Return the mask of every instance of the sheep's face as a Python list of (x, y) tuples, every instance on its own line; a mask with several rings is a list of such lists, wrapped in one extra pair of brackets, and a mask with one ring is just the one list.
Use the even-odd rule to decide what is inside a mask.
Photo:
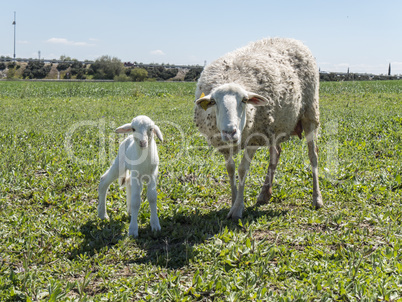
[(163, 142), (163, 137), (161, 132), (159, 128), (149, 117), (145, 116), (136, 116), (132, 121), (132, 122), (119, 127), (116, 129), (116, 133), (132, 133), (135, 141), (142, 148), (147, 148), (154, 135), (155, 134)]
[(264, 106), (268, 104), (268, 100), (262, 96), (247, 91), (237, 84), (224, 84), (212, 90), (211, 94), (202, 97), (196, 101), (196, 104), (200, 106), (205, 110), (215, 105), (217, 126), (221, 134), (222, 141), (234, 143), (240, 143), (242, 132), (246, 124), (246, 104), (251, 104), (255, 106)]

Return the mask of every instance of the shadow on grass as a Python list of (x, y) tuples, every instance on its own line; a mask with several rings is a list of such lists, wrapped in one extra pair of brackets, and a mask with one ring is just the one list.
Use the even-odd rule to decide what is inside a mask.
[[(137, 258), (134, 255), (132, 260), (127, 260), (126, 264), (135, 263), (151, 263), (154, 265), (170, 268), (179, 268), (185, 265), (196, 256), (193, 247), (204, 242), (215, 235), (224, 232), (226, 227), (229, 230), (247, 231), (246, 229), (233, 221), (226, 219), (229, 209), (225, 208), (217, 211), (211, 211), (205, 214), (196, 212), (191, 214), (185, 213), (178, 213), (168, 217), (160, 217), (161, 232), (153, 233), (149, 225), (145, 228), (139, 229), (139, 238), (133, 239), (135, 246), (144, 252), (144, 256)], [(114, 220), (112, 215), (109, 221), (103, 221), (97, 220), (89, 221), (80, 228), (80, 232), (84, 235), (84, 239), (80, 246), (71, 252), (71, 258), (75, 258), (82, 254), (92, 256), (101, 250), (112, 247), (127, 236), (127, 224), (129, 217), (125, 216), (124, 220)], [(270, 209), (264, 210), (256, 206), (246, 208), (243, 214), (242, 224), (247, 225), (264, 216), (269, 220), (275, 217), (281, 216), (286, 214), (287, 210), (276, 210)]]

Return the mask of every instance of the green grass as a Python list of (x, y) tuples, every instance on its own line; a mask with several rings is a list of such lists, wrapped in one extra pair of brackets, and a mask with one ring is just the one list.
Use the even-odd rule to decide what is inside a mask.
[[(0, 82), (0, 301), (130, 301), (135, 300), (170, 301), (313, 301), (402, 301), (402, 166), (402, 82), (378, 82), (323, 83), (321, 87), (320, 180), (325, 208), (316, 211), (312, 207), (312, 183), (305, 141), (294, 138), (284, 145), (276, 176), (273, 198), (269, 204), (259, 207), (254, 205), (266, 172), (268, 160), (267, 149), (259, 150), (252, 164), (245, 193), (246, 207), (241, 225), (226, 220), (230, 202), (230, 191), (222, 156), (207, 146), (192, 122), (194, 83), (68, 83)], [(111, 185), (108, 196), (108, 222), (97, 219), (97, 188), (100, 177), (114, 157), (121, 138), (112, 131), (141, 113), (147, 115), (159, 124), (166, 140), (158, 146), (161, 159), (158, 192), (158, 206), (162, 232), (153, 234), (149, 225), (149, 206), (144, 202), (139, 215), (139, 239), (127, 237), (129, 221), (125, 208), (125, 191), (119, 188), (117, 182)]]

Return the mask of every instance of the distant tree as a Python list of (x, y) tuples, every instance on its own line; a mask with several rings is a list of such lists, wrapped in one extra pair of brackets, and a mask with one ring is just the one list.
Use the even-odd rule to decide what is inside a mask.
[[(72, 58), (67, 56), (61, 55), (59, 61), (64, 61), (59, 63), (58, 64), (56, 68), (59, 71), (67, 70), (70, 66), (71, 65), (70, 62), (74, 59), (70, 59)], [(77, 61), (76, 59), (75, 61)]]
[(39, 79), (45, 78), (48, 73), (50, 72), (51, 66), (49, 65), (45, 65), (45, 63), (44, 62), (35, 60), (36, 61), (29, 61), (23, 73), (23, 77), (25, 78), (34, 79), (34, 78)]
[(133, 81), (137, 82), (141, 82), (146, 80), (148, 77), (148, 73), (146, 69), (142, 68), (133, 68), (130, 73), (130, 77), (131, 77)]
[(11, 62), (7, 64), (8, 69), (11, 69), (15, 67), (16, 65), (16, 63), (15, 62)]
[(62, 71), (68, 69), (70, 67), (70, 63), (64, 62), (60, 63), (59, 62), (56, 68), (58, 71)]
[(14, 79), (15, 75), (15, 70), (16, 69), (13, 68), (9, 69), (7, 75), (7, 79)]
[(83, 79), (87, 78), (85, 76), (86, 70), (85, 65), (80, 62), (79, 61), (74, 59), (72, 64), (71, 65), (71, 75), (75, 75), (77, 79)]
[(192, 67), (186, 74), (184, 80), (187, 81), (197, 81), (200, 76), (201, 72), (203, 71), (203, 67)]
[(62, 71), (68, 69), (70, 67), (70, 63), (66, 62), (61, 62), (60, 64), (59, 62), (56, 68), (58, 71)]
[(90, 69), (92, 70), (91, 73), (93, 73), (95, 79), (114, 79), (114, 77), (120, 75), (122, 72), (124, 68), (123, 64), (118, 58), (114, 57), (113, 58), (109, 56), (103, 56), (99, 58), (92, 64), (91, 65)]
[(2, 70), (6, 69), (6, 64), (4, 62), (0, 62), (0, 70)]
[(160, 66), (151, 67), (147, 69), (149, 78), (154, 78), (159, 81), (162, 81), (170, 79), (176, 76), (178, 72), (178, 69), (172, 68), (167, 68), (163, 65), (158, 65)]
[(125, 72), (122, 72), (121, 74), (114, 77), (114, 81), (119, 82), (127, 82), (131, 80), (129, 76), (127, 76)]

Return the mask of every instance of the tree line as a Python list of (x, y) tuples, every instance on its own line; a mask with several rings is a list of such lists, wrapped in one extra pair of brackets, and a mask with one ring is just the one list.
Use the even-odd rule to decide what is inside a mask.
[[(10, 58), (0, 57), (0, 78), (15, 79), (74, 79), (83, 80), (87, 79), (100, 80), (129, 81), (139, 82), (144, 81), (197, 81), (203, 69), (201, 66), (191, 66), (180, 69), (173, 65), (158, 64), (126, 63), (122, 63), (120, 59), (104, 55), (93, 62), (81, 62), (66, 56), (61, 56), (59, 60), (52, 62), (46, 63), (42, 60), (30, 60), (26, 63), (16, 62)], [(345, 81), (368, 80), (381, 80), (400, 79), (400, 76), (363, 74), (351, 73), (336, 73), (320, 72), (320, 81)], [(52, 69), (57, 71), (52, 73)], [(388, 74), (390, 74), (390, 65)]]
[[(43, 79), (47, 78), (68, 79), (79, 79), (83, 80), (87, 79), (102, 80), (127, 81), (165, 81), (169, 80), (186, 81), (196, 81), (199, 77), (203, 68), (199, 66), (191, 66), (179, 74), (179, 69), (169, 65), (161, 65), (157, 64), (149, 65), (139, 63), (131, 64), (124, 64), (117, 57), (103, 56), (91, 63), (84, 63), (66, 56), (62, 56), (56, 63), (50, 63), (46, 64), (43, 60), (30, 60), (25, 64), (7, 60), (3, 57), (0, 58), (0, 78), (5, 77), (9, 79)], [(57, 72), (56, 74), (50, 74), (54, 65)]]

